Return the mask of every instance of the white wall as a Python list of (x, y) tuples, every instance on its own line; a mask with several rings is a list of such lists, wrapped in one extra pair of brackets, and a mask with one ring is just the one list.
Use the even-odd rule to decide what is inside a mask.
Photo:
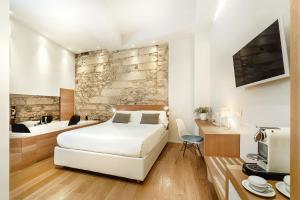
[(0, 3), (0, 25), (1, 23), (0, 32), (0, 83), (1, 87), (0, 92), (0, 136), (0, 200), (7, 200), (9, 196), (9, 156), (8, 158), (9, 152), (9, 138), (8, 130), (9, 122), (8, 118), (9, 114), (9, 16), (9, 4), (7, 0), (2, 0)]
[(10, 60), (10, 93), (19, 94), (45, 95), (50, 96), (59, 96), (59, 88), (65, 88), (74, 89), (75, 85), (75, 55), (53, 42), (34, 31), (26, 27), (12, 18), (11, 23)]
[(289, 36), (290, 15), (289, 10), (289, 1), (287, 0), (230, 0), (224, 0), (219, 14), (212, 28), (211, 41), (211, 103), (214, 108), (219, 108), (223, 106), (230, 107), (234, 112), (242, 113), (241, 117), (234, 120), (234, 128), (242, 127), (241, 148), (241, 154), (243, 158), (246, 153), (252, 152), (256, 152), (256, 145), (252, 139), (255, 132), (255, 126), (290, 126), (290, 112), (289, 108), (290, 104), (290, 83), (289, 79), (281, 80), (249, 88), (236, 88), (235, 83), (232, 56), (235, 53), (245, 45), (273, 22), (280, 16), (283, 17), (285, 26), (286, 36)]
[[(209, 31), (197, 31), (195, 34), (194, 39), (195, 43), (194, 44), (194, 108), (201, 107), (205, 106), (210, 107), (211, 103), (210, 96), (211, 87), (210, 89), (210, 38)], [(197, 126), (195, 122), (194, 125), (194, 131), (196, 135), (199, 131), (198, 127)]]
[(194, 101), (194, 41), (193, 37), (169, 41), (169, 101), (170, 117), (169, 140), (173, 142), (178, 142), (178, 134), (176, 129), (176, 125), (175, 118), (182, 118), (185, 123), (188, 130), (192, 132), (194, 129), (194, 121), (193, 117)]
[(210, 84), (210, 37), (209, 32), (204, 32), (198, 31), (200, 32), (195, 33), (195, 37), (194, 66), (194, 106), (195, 108), (201, 106), (210, 106), (210, 89), (211, 91)]

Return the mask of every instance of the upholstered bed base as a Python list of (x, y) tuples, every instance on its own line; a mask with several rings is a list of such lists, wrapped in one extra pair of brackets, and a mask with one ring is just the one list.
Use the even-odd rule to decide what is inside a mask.
[(92, 152), (84, 151), (80, 150), (70, 149), (59, 147), (55, 147), (54, 156), (54, 163), (55, 165), (68, 167), (85, 170), (111, 175), (132, 179), (140, 181), (144, 181), (148, 173), (155, 162), (168, 141), (168, 134), (167, 133), (148, 155), (142, 158), (138, 158), (130, 157), (108, 154)]

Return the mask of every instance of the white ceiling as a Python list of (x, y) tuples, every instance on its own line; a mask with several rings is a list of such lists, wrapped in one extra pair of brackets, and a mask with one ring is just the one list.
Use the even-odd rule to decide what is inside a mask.
[(111, 50), (147, 45), (154, 43), (161, 43), (166, 42), (173, 38), (182, 37), (193, 33), (199, 23), (204, 26), (212, 20), (214, 9), (217, 0), (10, 0), (11, 16), (14, 18), (64, 47), (75, 53), (88, 51), (105, 48)]

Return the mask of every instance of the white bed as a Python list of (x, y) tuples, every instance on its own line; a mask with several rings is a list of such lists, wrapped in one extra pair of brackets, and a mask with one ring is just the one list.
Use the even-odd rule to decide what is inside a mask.
[[(71, 131), (66, 132), (61, 134), (56, 138), (59, 146), (55, 147), (54, 159), (54, 163), (59, 166), (64, 166), (91, 171), (143, 181), (166, 144), (168, 139), (167, 128), (168, 120), (164, 111), (122, 111), (125, 112), (131, 113), (131, 122), (127, 124), (122, 124), (114, 123), (110, 120), (105, 123)], [(150, 124), (139, 124), (142, 113), (150, 113), (160, 113), (160, 117), (159, 124), (152, 125)]]

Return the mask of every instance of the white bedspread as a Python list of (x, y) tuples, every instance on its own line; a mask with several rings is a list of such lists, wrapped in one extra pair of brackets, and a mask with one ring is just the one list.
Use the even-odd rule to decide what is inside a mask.
[(128, 124), (121, 124), (108, 122), (101, 124), (62, 133), (63, 134), (58, 135), (57, 140), (59, 146), (64, 148), (68, 148), (86, 151), (96, 152), (103, 153), (126, 156), (135, 157), (143, 157), (147, 155), (163, 137), (165, 133), (165, 129), (164, 125), (160, 124), (155, 125), (130, 123)]

